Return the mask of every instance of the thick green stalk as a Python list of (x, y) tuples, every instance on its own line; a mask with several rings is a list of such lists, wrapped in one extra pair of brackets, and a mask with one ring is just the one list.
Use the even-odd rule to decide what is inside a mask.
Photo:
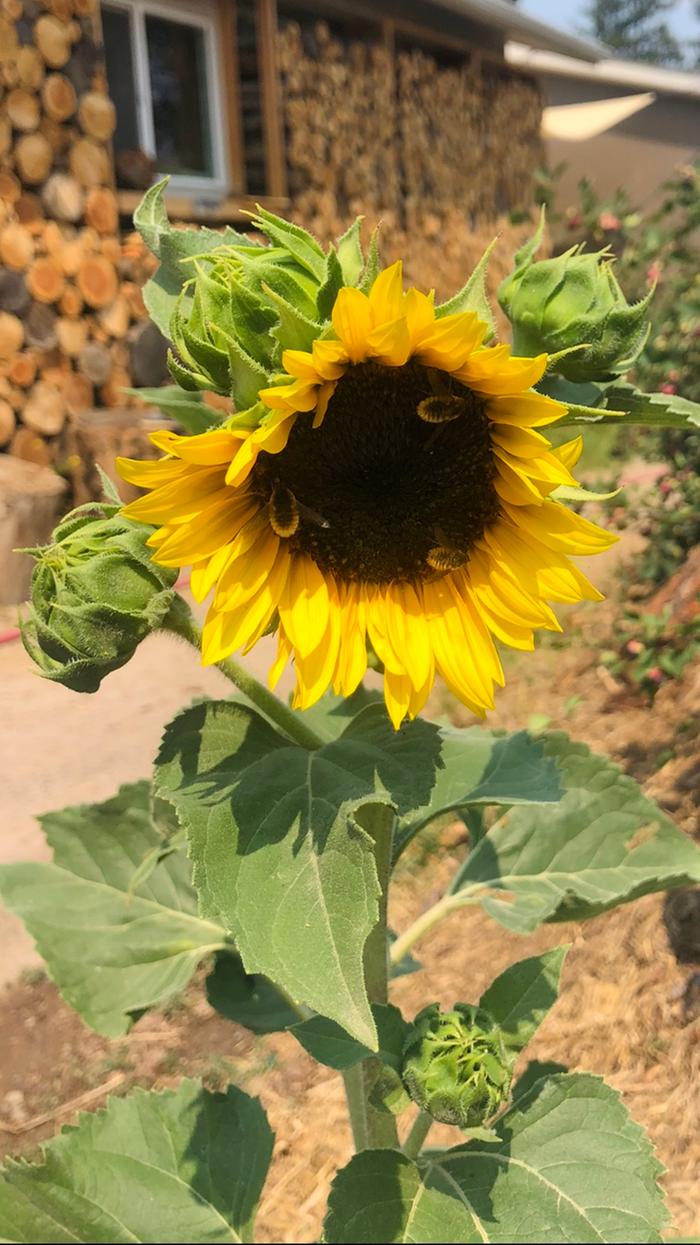
[[(393, 809), (383, 804), (369, 804), (358, 810), (357, 820), (374, 840), (377, 871), (381, 888), (379, 919), (366, 941), (364, 959), (366, 988), (370, 1003), (386, 1003), (388, 999), (388, 955), (387, 910), (395, 817)], [(344, 1072), (345, 1087), (356, 1150), (367, 1148), (398, 1148), (398, 1136), (394, 1116), (388, 1112), (375, 1109), (369, 1099), (383, 1065), (377, 1057), (372, 1056)]]
[[(279, 726), (282, 731), (304, 747), (313, 750), (321, 747), (324, 741), (306, 724), (301, 716), (280, 700), (241, 665), (230, 658), (217, 663), (217, 668), (269, 719)], [(189, 607), (182, 597), (176, 595), (172, 606), (162, 625), (162, 629), (167, 630), (181, 637), (196, 648), (201, 651), (201, 631), (196, 622)]]
[(435, 1121), (433, 1117), (424, 1111), (420, 1111), (415, 1120), (405, 1140), (402, 1148), (405, 1155), (413, 1159), (417, 1158), (420, 1153), (427, 1136)]

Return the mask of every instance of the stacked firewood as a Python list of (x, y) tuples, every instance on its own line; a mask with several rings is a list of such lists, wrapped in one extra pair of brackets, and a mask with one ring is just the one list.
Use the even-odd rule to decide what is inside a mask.
[(281, 20), (278, 57), (286, 131), (288, 172), (294, 215), (323, 240), (334, 238), (359, 213), (370, 223), (381, 219), (385, 254), (411, 255), (411, 278), (418, 284), (446, 295), (460, 275), (470, 270), (494, 232), (523, 233), (508, 226), (509, 214), (528, 215), (532, 205), (532, 171), (543, 160), (539, 131), (542, 101), (535, 81), (469, 54), (439, 59), (428, 50), (399, 44), (393, 53), (381, 43), (343, 39), (342, 33), (324, 22)]
[[(163, 372), (162, 343), (148, 324), (140, 288), (155, 264), (136, 235), (120, 239), (118, 203), (113, 184), (111, 137), (115, 127), (115, 110), (106, 90), (96, 0), (0, 0), (0, 449), (41, 465), (62, 465), (68, 425), (94, 406), (126, 406), (122, 385), (158, 383)], [(133, 382), (140, 361), (141, 381)]]

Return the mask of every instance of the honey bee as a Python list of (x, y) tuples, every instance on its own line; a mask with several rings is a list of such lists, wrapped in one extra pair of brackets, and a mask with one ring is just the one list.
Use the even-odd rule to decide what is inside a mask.
[(296, 498), (289, 488), (277, 482), (274, 488), (268, 504), (270, 525), (275, 533), (282, 538), (288, 538), (294, 535), (298, 529), (300, 521), (299, 507)]
[(461, 416), (466, 412), (467, 404), (465, 400), (457, 395), (445, 394), (436, 394), (423, 399), (418, 403), (417, 412), (420, 418), (428, 424), (441, 424), (453, 421)]
[(426, 557), (427, 564), (436, 571), (443, 573), (458, 569), (466, 563), (468, 554), (464, 551), (454, 546), (440, 529), (435, 529), (436, 540), (440, 542), (430, 549)]

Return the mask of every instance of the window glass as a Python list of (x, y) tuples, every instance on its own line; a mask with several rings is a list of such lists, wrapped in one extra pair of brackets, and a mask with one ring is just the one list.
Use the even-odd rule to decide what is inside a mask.
[(200, 176), (213, 176), (212, 157), (208, 136), (210, 132), (206, 92), (206, 63), (203, 31), (197, 27), (146, 14), (146, 33), (157, 165), (160, 172)]
[(109, 93), (115, 105), (117, 122), (113, 141), (116, 152), (138, 150), (141, 146), (138, 127), (136, 92), (134, 78), (129, 10), (102, 6), (102, 19), (105, 59)]

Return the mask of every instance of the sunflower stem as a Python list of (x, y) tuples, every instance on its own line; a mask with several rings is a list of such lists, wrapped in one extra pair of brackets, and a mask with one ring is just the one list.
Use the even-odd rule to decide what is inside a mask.
[(403, 1154), (412, 1159), (418, 1158), (428, 1134), (434, 1123), (434, 1118), (426, 1112), (421, 1110), (417, 1116), (402, 1146)]
[[(389, 975), (387, 913), (395, 821), (394, 810), (387, 805), (369, 804), (358, 810), (357, 816), (363, 828), (374, 841), (377, 872), (381, 890), (379, 902), (379, 918), (367, 939), (364, 956), (365, 981), (369, 1002), (383, 1004), (388, 1001), (388, 983)], [(391, 1113), (376, 1109), (371, 1102), (371, 1095), (382, 1067), (381, 1060), (374, 1055), (346, 1070), (343, 1075), (355, 1147), (358, 1151), (364, 1148), (398, 1148), (398, 1137), (395, 1119)]]
[[(316, 751), (325, 741), (311, 729), (294, 710), (285, 704), (236, 661), (229, 658), (217, 663), (217, 667), (268, 719), (272, 721), (287, 735), (305, 748)], [(167, 630), (183, 639), (200, 651), (202, 634), (186, 601), (177, 594), (172, 605), (162, 624), (162, 629)]]
[(403, 934), (396, 938), (390, 950), (390, 960), (392, 964), (396, 965), (406, 956), (415, 943), (421, 939), (432, 927), (451, 913), (467, 903), (462, 895), (456, 895), (448, 893), (435, 904), (424, 912)]

